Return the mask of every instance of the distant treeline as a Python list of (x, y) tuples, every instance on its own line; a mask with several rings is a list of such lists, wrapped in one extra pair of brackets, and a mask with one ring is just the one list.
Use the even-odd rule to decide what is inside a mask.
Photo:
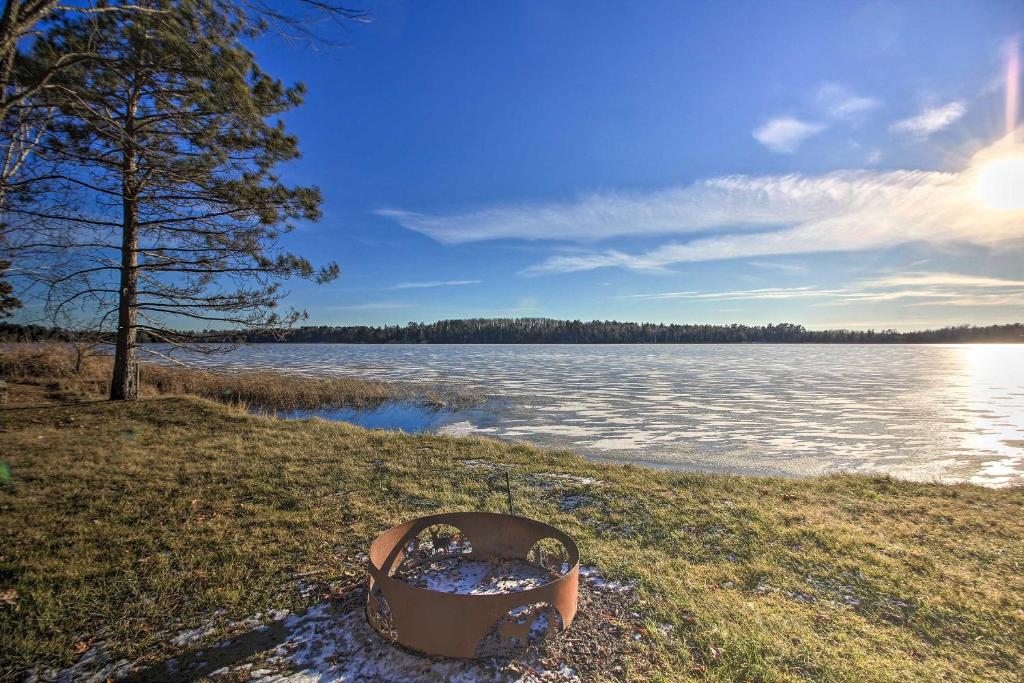
[[(399, 326), (307, 326), (296, 328), (285, 334), (256, 331), (211, 331), (181, 332), (183, 341), (267, 343), (272, 342), (303, 343), (432, 343), (583, 344), (626, 343), (630, 344), (777, 343), (1024, 343), (1024, 326), (1020, 323), (984, 326), (954, 326), (933, 330), (906, 332), (891, 330), (809, 330), (798, 324), (740, 325), (662, 324), (609, 321), (570, 321), (541, 318), (444, 320), (428, 324), (415, 323)], [(21, 325), (0, 322), (0, 341), (65, 341), (83, 338), (82, 333), (35, 325)], [(160, 342), (140, 331), (140, 340), (144, 343)], [(91, 341), (107, 341), (104, 337), (90, 336)]]

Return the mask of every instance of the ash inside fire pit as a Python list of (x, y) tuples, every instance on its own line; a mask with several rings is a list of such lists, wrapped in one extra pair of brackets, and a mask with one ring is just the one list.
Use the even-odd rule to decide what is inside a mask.
[(555, 573), (525, 561), (517, 560), (490, 561), (476, 560), (464, 557), (451, 557), (428, 561), (400, 570), (393, 576), (407, 584), (436, 592), (477, 595), (521, 592), (525, 590), (538, 587), (559, 576)]
[(481, 559), (471, 556), (472, 546), (459, 530), (449, 525), (436, 525), (423, 531), (407, 546), (404, 559), (393, 576), (407, 584), (436, 592), (475, 595), (514, 593), (538, 587), (550, 582), (569, 570), (568, 558), (562, 545), (552, 539), (545, 539), (534, 546), (528, 560), (502, 558)]

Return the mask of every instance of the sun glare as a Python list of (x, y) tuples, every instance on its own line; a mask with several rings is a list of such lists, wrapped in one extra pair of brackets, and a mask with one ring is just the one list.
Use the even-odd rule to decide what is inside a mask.
[(1016, 156), (993, 159), (984, 164), (980, 170), (976, 186), (976, 194), (979, 200), (987, 206), (994, 209), (1007, 211), (1024, 210), (1024, 156)]

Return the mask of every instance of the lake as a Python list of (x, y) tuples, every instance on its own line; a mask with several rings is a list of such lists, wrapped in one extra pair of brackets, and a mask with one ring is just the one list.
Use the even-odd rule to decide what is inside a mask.
[(348, 375), (385, 380), (455, 383), (484, 394), (486, 403), (468, 410), (431, 412), (418, 406), (391, 404), (367, 411), (344, 409), (325, 414), (365, 426), (483, 436), (573, 450), (591, 458), (692, 470), (796, 476), (838, 472), (883, 473), (919, 480), (968, 481), (994, 487), (1024, 482), (1024, 345), (380, 345), (262, 344), (242, 347), (226, 355), (192, 357), (190, 361), (207, 366), (288, 370), (307, 375)]

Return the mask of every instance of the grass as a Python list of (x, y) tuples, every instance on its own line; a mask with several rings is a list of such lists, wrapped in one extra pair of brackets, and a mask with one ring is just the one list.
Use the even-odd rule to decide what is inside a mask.
[[(440, 385), (418, 385), (374, 381), (345, 377), (313, 377), (274, 371), (214, 372), (197, 368), (144, 362), (140, 364), (140, 392), (147, 396), (188, 394), (226, 403), (267, 410), (327, 409), (348, 406), (359, 408), (378, 405), (390, 401), (412, 401), (434, 407), (467, 405), (477, 400), (475, 396)], [(77, 348), (71, 345), (45, 343), (12, 345), (0, 352), (0, 376), (19, 382), (23, 393), (26, 385), (37, 387), (36, 396), (59, 401), (82, 400), (107, 397), (113, 359), (92, 348)]]
[[(357, 556), (384, 527), (432, 511), (505, 510), (504, 471), (511, 471), (517, 510), (559, 526), (578, 539), (584, 562), (598, 565), (609, 577), (637, 581), (634, 608), (647, 628), (622, 662), (621, 677), (637, 680), (855, 681), (1020, 680), (1024, 652), (1024, 492), (847, 476), (794, 480), (677, 473), (592, 463), (573, 455), (490, 441), (372, 431), (320, 420), (286, 421), (248, 415), (231, 407), (189, 397), (160, 397), (129, 405), (102, 402), (0, 409), (0, 459), (10, 467), (10, 481), (0, 485), (0, 677), (17, 678), (38, 667), (66, 666), (95, 641), (102, 642), (112, 657), (158, 661), (179, 652), (167, 634), (199, 625), (221, 607), (236, 619), (274, 608), (298, 608), (309, 601), (298, 588), (304, 577), (357, 580), (364, 572)], [(598, 484), (553, 474), (593, 477)]]

